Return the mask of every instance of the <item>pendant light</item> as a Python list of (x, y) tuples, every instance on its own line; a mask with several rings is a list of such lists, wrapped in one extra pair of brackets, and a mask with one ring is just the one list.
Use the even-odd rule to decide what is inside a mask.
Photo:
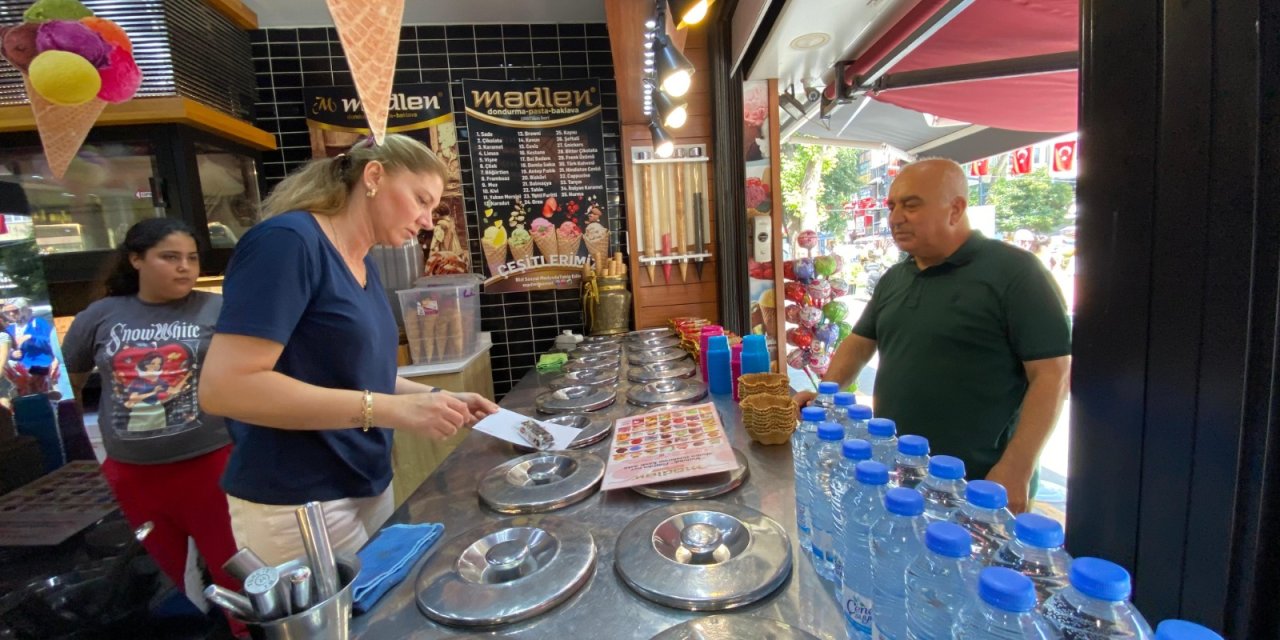
[(686, 123), (688, 115), (687, 103), (683, 101), (676, 101), (660, 90), (653, 89), (651, 93), (653, 103), (656, 108), (658, 119), (664, 128), (679, 129)]
[(714, 0), (669, 0), (671, 13), (678, 21), (677, 29), (683, 29), (700, 23), (706, 16), (710, 7)]
[(672, 156), (674, 152), (674, 140), (664, 128), (655, 120), (651, 120), (649, 125), (654, 151), (655, 157), (662, 158), (668, 158)]
[(688, 92), (692, 81), (691, 77), (695, 70), (692, 64), (670, 41), (665, 34), (660, 34), (657, 39), (656, 50), (656, 74), (659, 87), (669, 96), (674, 98), (683, 96)]

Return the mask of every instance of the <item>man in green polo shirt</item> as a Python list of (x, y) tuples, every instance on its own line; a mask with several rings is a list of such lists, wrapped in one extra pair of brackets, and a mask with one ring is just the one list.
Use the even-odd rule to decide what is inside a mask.
[[(966, 215), (968, 184), (963, 168), (948, 159), (929, 159), (906, 166), (890, 187), (889, 222), (896, 245), (910, 257), (886, 271), (851, 335), (839, 347), (824, 378), (847, 387), (878, 350), (881, 358), (875, 385), (875, 414), (896, 420), (900, 434), (918, 434), (930, 439), (932, 453), (953, 455), (965, 460), (969, 479), (988, 478), (1007, 487), (1012, 511), (1026, 511), (1040, 453), (1056, 422), (1067, 394), (1070, 364), (1070, 331), (1061, 292), (1035, 255), (972, 231)], [(795, 398), (802, 407), (814, 396), (806, 391)]]

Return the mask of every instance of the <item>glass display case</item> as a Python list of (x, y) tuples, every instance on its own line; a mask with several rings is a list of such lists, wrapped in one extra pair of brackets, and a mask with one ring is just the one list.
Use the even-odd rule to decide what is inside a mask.
[(36, 242), (50, 283), (84, 284), (97, 281), (128, 228), (144, 218), (164, 216), (181, 219), (192, 227), (202, 251), (202, 273), (221, 274), (238, 239), (259, 219), (260, 186), (258, 172), (259, 152), (186, 125), (162, 124), (154, 125), (100, 127), (93, 130), (61, 180), (50, 176), (36, 132), (0, 134), (0, 213), (30, 215)]

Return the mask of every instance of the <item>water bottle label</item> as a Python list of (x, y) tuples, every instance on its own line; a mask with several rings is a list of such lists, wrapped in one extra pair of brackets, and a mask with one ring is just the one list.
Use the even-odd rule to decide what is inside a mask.
[(873, 633), (872, 614), (873, 603), (871, 599), (863, 596), (846, 587), (842, 593), (844, 604), (845, 617), (850, 625), (863, 634), (869, 634)]

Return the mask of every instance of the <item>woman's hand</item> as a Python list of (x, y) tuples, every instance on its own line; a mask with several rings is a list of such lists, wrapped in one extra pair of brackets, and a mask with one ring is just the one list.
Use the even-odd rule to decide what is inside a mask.
[(466, 403), (470, 418), (467, 424), (473, 424), (498, 411), (498, 406), (494, 403), (486, 398), (476, 393), (466, 392), (447, 392), (453, 397)]
[[(444, 439), (450, 437), (471, 420), (471, 410), (467, 402), (447, 393), (414, 393), (380, 397), (379, 404), (375, 404), (375, 419), (384, 426), (407, 431), (436, 439)], [(380, 402), (390, 404), (392, 408), (385, 418), (380, 418), (378, 411)]]

